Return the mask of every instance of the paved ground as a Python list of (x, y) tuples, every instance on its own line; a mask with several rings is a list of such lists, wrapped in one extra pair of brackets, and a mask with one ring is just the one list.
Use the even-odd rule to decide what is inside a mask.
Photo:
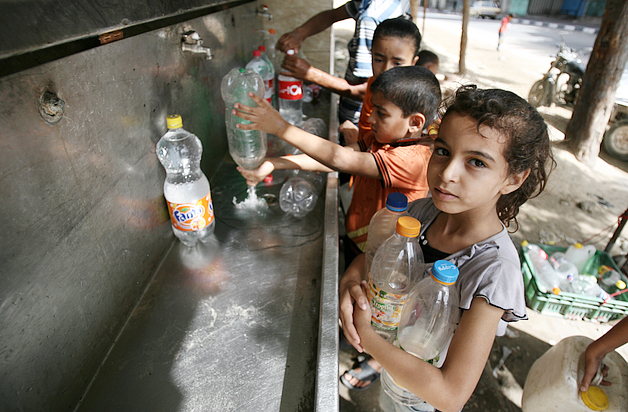
[[(628, 195), (628, 165), (602, 154), (594, 168), (588, 168), (575, 160), (572, 154), (561, 147), (560, 142), (564, 137), (564, 129), (571, 115), (569, 110), (558, 108), (540, 108), (541, 112), (550, 126), (558, 167), (545, 194), (521, 207), (520, 219), (521, 229), (512, 236), (516, 244), (525, 238), (534, 242), (550, 238), (565, 246), (573, 239), (588, 240), (602, 250), (610, 237), (609, 229), (624, 209)], [(528, 372), (534, 361), (553, 345), (567, 336), (582, 335), (595, 339), (604, 334), (613, 324), (542, 315), (529, 309), (529, 320), (512, 324), (506, 336), (497, 338), (481, 379), (473, 395), (463, 410), (464, 412), (497, 411), (509, 412), (520, 411), (522, 389)], [(467, 56), (469, 73), (463, 77), (456, 75), (459, 39), (449, 33), (440, 33), (436, 24), (427, 18), (423, 47), (437, 52), (441, 59), (441, 73), (455, 81), (476, 83), (481, 87), (500, 87), (512, 90), (525, 97), (535, 78), (516, 69), (527, 57), (514, 50), (496, 54), (494, 48), (482, 48), (470, 42)], [(380, 386), (378, 382), (364, 392), (350, 391), (340, 384), (341, 412), (380, 411), (376, 401)], [(512, 23), (586, 32), (599, 28), (599, 19), (572, 21), (564, 19), (527, 18), (519, 17)], [(353, 29), (345, 24), (337, 27), (336, 57), (340, 63), (346, 52), (346, 42)], [(353, 348), (341, 347), (339, 375), (350, 367), (357, 354)], [(583, 202), (594, 202), (601, 197), (613, 207), (596, 206), (591, 212), (585, 212), (577, 206)], [(505, 347), (512, 351), (494, 377), (493, 370), (502, 356)], [(611, 254), (625, 253), (626, 241), (622, 237)], [(628, 360), (628, 348), (624, 347), (617, 351)], [(342, 75), (344, 71), (341, 64), (336, 73)]]

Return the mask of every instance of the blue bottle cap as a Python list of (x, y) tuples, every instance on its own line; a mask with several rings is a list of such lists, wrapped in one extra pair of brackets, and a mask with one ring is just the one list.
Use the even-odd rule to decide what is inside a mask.
[(389, 210), (396, 211), (405, 211), (407, 208), (408, 200), (406, 195), (396, 192), (388, 194), (386, 202), (386, 206)]
[(440, 283), (445, 285), (449, 285), (453, 284), (458, 279), (459, 271), (456, 265), (450, 262), (443, 260), (438, 260), (433, 264), (432, 271), (432, 275), (433, 279)]

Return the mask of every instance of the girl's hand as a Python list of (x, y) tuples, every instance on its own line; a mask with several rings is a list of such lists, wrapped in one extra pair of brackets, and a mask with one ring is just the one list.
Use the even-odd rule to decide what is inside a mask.
[(235, 103), (233, 112), (231, 113), (243, 119), (251, 122), (251, 124), (245, 124), (237, 123), (236, 127), (243, 130), (258, 130), (275, 135), (280, 137), (290, 124), (283, 119), (279, 113), (272, 107), (270, 103), (256, 95), (255, 93), (249, 91), (249, 95), (257, 105), (257, 107), (250, 107), (239, 103)]
[(349, 145), (357, 142), (358, 140), (359, 129), (356, 125), (347, 119), (344, 123), (339, 126), (338, 131), (344, 135), (345, 145)]
[[(585, 392), (589, 387), (596, 374), (599, 367), (603, 359), (605, 354), (601, 353), (595, 351), (591, 344), (589, 345), (585, 351), (585, 368), (583, 377), (581, 383), (580, 391)], [(602, 370), (602, 374), (605, 379), (608, 372), (608, 366), (605, 365)], [(602, 386), (609, 386), (612, 384), (606, 380), (602, 380), (600, 384)]]
[(339, 292), (340, 296), (340, 309), (339, 316), (342, 324), (343, 332), (348, 342), (359, 352), (364, 352), (361, 344), (361, 339), (354, 323), (356, 321), (355, 317), (367, 313), (369, 325), (370, 323), (370, 307), (368, 303), (367, 296), (362, 287), (361, 281), (350, 281), (341, 283)]
[(269, 161), (264, 161), (257, 169), (253, 170), (249, 170), (238, 166), (237, 169), (246, 180), (247, 185), (252, 186), (256, 186), (260, 182), (267, 176), (273, 172), (275, 168), (273, 163)]

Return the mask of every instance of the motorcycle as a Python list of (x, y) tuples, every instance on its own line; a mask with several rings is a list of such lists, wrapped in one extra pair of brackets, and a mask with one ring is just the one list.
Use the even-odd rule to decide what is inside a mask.
[(586, 66), (581, 60), (581, 56), (587, 52), (591, 52), (591, 48), (586, 48), (578, 51), (566, 46), (564, 40), (558, 44), (559, 50), (551, 64), (549, 69), (542, 79), (534, 83), (530, 90), (528, 97), (529, 102), (533, 107), (557, 105), (570, 107), (574, 106), (581, 86)]

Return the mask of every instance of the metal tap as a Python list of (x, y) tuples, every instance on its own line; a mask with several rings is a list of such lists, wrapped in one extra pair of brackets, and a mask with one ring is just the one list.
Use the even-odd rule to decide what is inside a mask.
[(267, 16), (269, 21), (273, 21), (273, 16), (269, 11), (269, 9), (267, 5), (262, 4), (256, 12), (257, 15), (266, 16)]
[(213, 56), (212, 56), (210, 48), (202, 46), (203, 40), (197, 32), (193, 31), (189, 31), (183, 34), (182, 43), (182, 51), (188, 51), (194, 53), (206, 54), (204, 59), (211, 60)]

